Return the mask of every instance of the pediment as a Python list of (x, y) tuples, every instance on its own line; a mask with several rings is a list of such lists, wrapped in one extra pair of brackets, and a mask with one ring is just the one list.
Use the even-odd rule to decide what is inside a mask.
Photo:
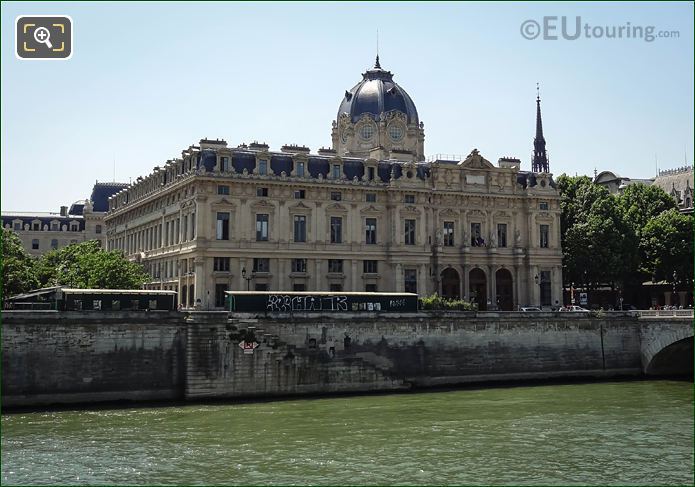
[(373, 205), (369, 206), (361, 209), (360, 213), (363, 214), (369, 214), (380, 213), (383, 211)]
[(262, 200), (255, 201), (251, 206), (251, 208), (258, 209), (275, 209), (275, 206), (263, 198)]
[(341, 212), (347, 212), (348, 210), (346, 207), (338, 203), (334, 203), (326, 207), (326, 211)]
[(489, 161), (482, 157), (477, 149), (473, 149), (466, 159), (458, 163), (458, 166), (464, 168), (495, 169), (494, 165)]
[(310, 211), (313, 209), (312, 208), (304, 203), (304, 202), (301, 201), (296, 204), (292, 206), (288, 207), (290, 211)]

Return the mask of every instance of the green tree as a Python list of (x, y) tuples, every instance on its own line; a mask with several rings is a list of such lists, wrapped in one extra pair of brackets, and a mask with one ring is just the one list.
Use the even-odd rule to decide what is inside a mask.
[(662, 212), (678, 208), (675, 200), (662, 189), (656, 186), (639, 183), (627, 186), (617, 197), (618, 204), (627, 223), (632, 227), (635, 234), (640, 237), (644, 228), (650, 220), (661, 214)]
[(683, 215), (677, 209), (670, 209), (651, 219), (643, 228), (640, 243), (640, 249), (645, 257), (642, 263), (642, 270), (655, 281), (664, 281), (673, 282), (673, 272), (677, 272), (677, 282), (693, 283), (693, 223), (692, 216)]
[(3, 228), (0, 245), (2, 246), (2, 262), (0, 263), (2, 271), (2, 288), (1, 292), (3, 298), (22, 293), (38, 287), (39, 282), (36, 276), (35, 262), (29, 255), (23, 247), (21, 241), (17, 235), (11, 230)]
[(40, 259), (37, 266), (37, 274), (45, 286), (60, 285), (65, 285), (70, 287), (79, 288), (130, 289), (138, 288), (149, 279), (141, 265), (125, 260), (119, 251), (104, 251), (97, 240), (74, 244), (46, 253)]

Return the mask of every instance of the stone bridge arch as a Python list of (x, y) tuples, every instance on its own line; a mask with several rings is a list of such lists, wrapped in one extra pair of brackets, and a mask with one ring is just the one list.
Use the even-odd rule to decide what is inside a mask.
[(645, 375), (693, 375), (693, 319), (673, 318), (641, 318), (641, 350), (642, 368)]

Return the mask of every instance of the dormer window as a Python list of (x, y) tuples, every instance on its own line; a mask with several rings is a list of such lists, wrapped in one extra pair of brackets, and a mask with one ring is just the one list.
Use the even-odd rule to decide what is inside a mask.
[(342, 170), (341, 169), (341, 165), (339, 164), (333, 164), (332, 167), (332, 178), (335, 179), (340, 179), (341, 177)]
[(305, 163), (303, 162), (297, 162), (295, 166), (295, 173), (297, 177), (304, 177), (305, 175)]
[(267, 160), (259, 160), (258, 167), (258, 174), (261, 175), (267, 175), (268, 173)]
[(375, 179), (375, 168), (373, 167), (369, 167), (367, 168), (367, 172), (368, 180), (370, 180), (371, 181)]

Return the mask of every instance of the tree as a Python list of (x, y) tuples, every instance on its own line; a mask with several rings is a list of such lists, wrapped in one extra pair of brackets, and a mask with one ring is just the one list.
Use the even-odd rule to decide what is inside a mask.
[(3, 228), (1, 236), (2, 256), (2, 262), (0, 263), (2, 271), (2, 288), (1, 292), (3, 298), (22, 293), (38, 287), (39, 282), (36, 276), (36, 272), (34, 262), (22, 245), (22, 243), (18, 236), (11, 230)]
[(631, 225), (635, 234), (640, 237), (644, 228), (651, 219), (656, 217), (665, 211), (677, 208), (677, 204), (673, 198), (660, 188), (652, 185), (648, 186), (641, 183), (630, 185), (626, 188), (617, 196), (618, 204), (627, 223)]
[(684, 215), (675, 209), (670, 209), (653, 218), (644, 226), (640, 242), (640, 249), (645, 257), (642, 263), (642, 270), (655, 281), (664, 281), (673, 282), (673, 272), (677, 272), (677, 282), (693, 283), (693, 224), (692, 217)]
[(117, 251), (104, 251), (97, 240), (73, 244), (58, 250), (51, 251), (42, 256), (38, 264), (37, 274), (45, 286), (60, 285), (65, 285), (70, 287), (79, 288), (130, 289), (139, 287), (150, 278), (140, 265), (124, 259), (121, 253)]

